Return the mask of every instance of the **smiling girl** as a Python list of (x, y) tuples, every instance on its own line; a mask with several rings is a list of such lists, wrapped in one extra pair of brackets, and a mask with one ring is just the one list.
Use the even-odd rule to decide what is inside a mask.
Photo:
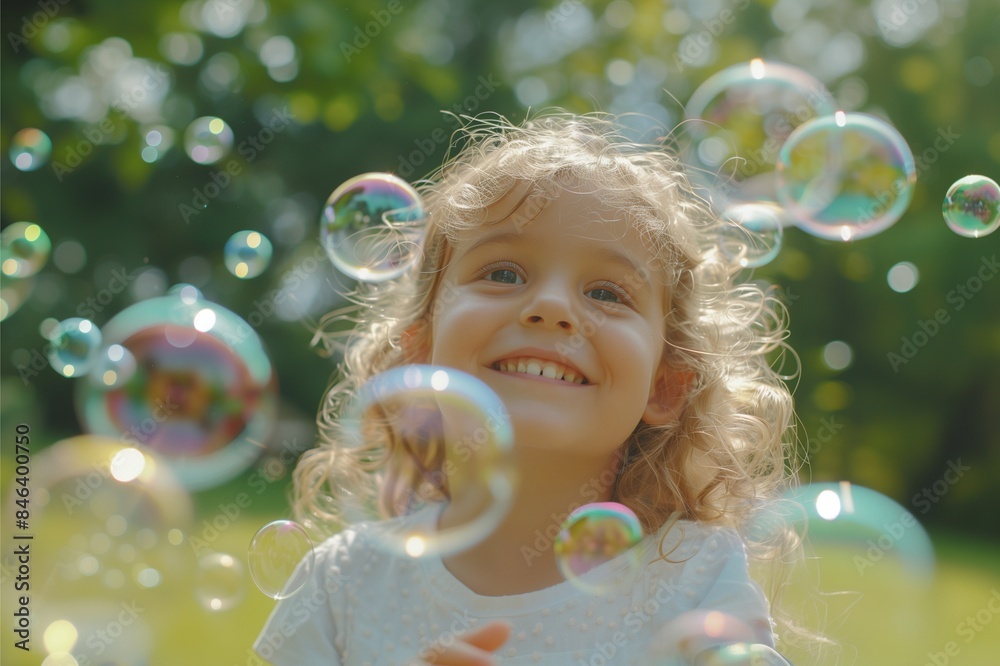
[[(502, 399), (514, 431), (514, 459), (519, 480), (509, 512), (487, 537), (458, 554), (413, 559), (388, 555), (375, 548), (371, 524), (350, 525), (317, 548), (310, 587), (278, 605), (254, 648), (274, 664), (559, 664), (646, 663), (695, 663), (694, 650), (718, 651), (704, 631), (698, 644), (671, 643), (681, 620), (715, 612), (750, 633), (742, 640), (778, 664), (768, 600), (748, 572), (746, 525), (753, 512), (786, 487), (792, 400), (767, 359), (783, 350), (784, 324), (779, 303), (756, 285), (733, 284), (740, 258), (721, 254), (715, 244), (720, 224), (691, 190), (675, 157), (662, 146), (639, 146), (623, 140), (612, 118), (551, 115), (515, 127), (501, 119), (473, 121), (465, 130), (465, 147), (420, 188), (429, 213), (421, 260), (403, 279), (359, 294), (357, 307), (327, 317), (359, 323), (343, 348), (342, 378), (329, 390), (320, 413), (323, 444), (302, 457), (294, 476), (299, 518), (342, 522), (337, 497), (378, 497), (386, 518), (444, 530), (464, 520), (440, 461), (421, 459), (391, 436), (368, 443), (363, 450), (344, 448), (341, 412), (361, 385), (378, 373), (413, 362), (453, 368), (483, 381)], [(637, 515), (647, 536), (628, 554), (606, 563), (610, 577), (639, 562), (629, 587), (593, 596), (562, 578), (550, 544), (539, 544), (537, 535), (551, 533), (553, 519), (595, 500), (619, 502)], [(411, 514), (399, 498), (416, 491), (431, 504)]]

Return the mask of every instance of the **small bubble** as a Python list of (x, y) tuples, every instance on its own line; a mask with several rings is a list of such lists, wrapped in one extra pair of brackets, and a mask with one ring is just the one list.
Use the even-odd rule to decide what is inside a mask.
[(24, 172), (35, 171), (46, 164), (51, 154), (52, 148), (52, 142), (46, 133), (36, 128), (25, 128), (16, 133), (12, 139), (9, 154), (10, 159), (17, 169)]
[(311, 571), (313, 560), (313, 545), (305, 529), (294, 521), (278, 520), (264, 526), (256, 533), (251, 542), (248, 555), (249, 568), (251, 576), (258, 588), (269, 597), (276, 599), (286, 598), (294, 594), (302, 587)]
[(967, 237), (978, 238), (991, 234), (1000, 226), (1000, 187), (993, 179), (979, 175), (969, 175), (958, 180), (949, 188), (942, 205), (942, 213), (949, 228), (957, 234)]

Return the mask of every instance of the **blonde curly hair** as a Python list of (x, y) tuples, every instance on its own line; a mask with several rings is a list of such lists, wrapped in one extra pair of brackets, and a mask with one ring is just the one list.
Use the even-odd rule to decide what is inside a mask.
[[(720, 247), (720, 237), (732, 238), (732, 224), (719, 218), (693, 189), (669, 140), (644, 145), (626, 139), (620, 120), (611, 115), (546, 112), (517, 125), (499, 116), (463, 117), (444, 165), (416, 185), (428, 214), (415, 266), (397, 279), (379, 284), (360, 284), (348, 297), (352, 304), (323, 317), (313, 342), (328, 354), (342, 353), (337, 379), (325, 394), (318, 416), (321, 444), (303, 455), (294, 471), (293, 507), (299, 520), (337, 526), (349, 521), (343, 505), (376, 507), (383, 518), (407, 514), (415, 496), (424, 502), (449, 498), (442, 442), (411, 442), (387, 425), (368, 434), (362, 446), (341, 446), (347, 435), (340, 419), (358, 389), (378, 373), (425, 359), (453, 244), (462, 232), (498, 222), (487, 209), (502, 201), (515, 203), (503, 218), (527, 225), (548, 201), (567, 190), (594, 195), (634, 225), (659, 258), (669, 297), (664, 324), (664, 362), (687, 379), (686, 393), (676, 421), (664, 425), (638, 424), (620, 449), (612, 497), (636, 513), (648, 534), (679, 518), (733, 527), (742, 534), (752, 563), (776, 564), (757, 571), (772, 602), (772, 613), (787, 579), (787, 565), (802, 558), (801, 536), (786, 528), (759, 530), (760, 517), (794, 482), (798, 466), (792, 396), (780, 367), (787, 361), (797, 368), (797, 358), (787, 343), (787, 312), (774, 287), (738, 281), (745, 272), (742, 252)], [(795, 642), (828, 643), (823, 637), (800, 628), (792, 618), (775, 613), (778, 623)]]
[(575, 115), (551, 112), (516, 126), (499, 116), (468, 119), (456, 138), (457, 154), (417, 187), (429, 213), (419, 261), (412, 270), (390, 283), (360, 285), (350, 296), (353, 305), (326, 315), (314, 340), (329, 352), (343, 352), (338, 381), (329, 389), (319, 410), (320, 446), (304, 454), (295, 471), (295, 506), (298, 517), (340, 522), (337, 497), (346, 492), (375, 501), (386, 518), (404, 513), (413, 492), (428, 500), (448, 497), (447, 480), (439, 472), (443, 454), (436, 446), (420, 452), (388, 433), (357, 448), (337, 448), (344, 434), (339, 419), (348, 399), (370, 378), (393, 367), (424, 361), (442, 275), (459, 232), (498, 221), (486, 217), (486, 208), (507, 197), (517, 202), (507, 215), (524, 224), (561, 189), (592, 193), (635, 225), (659, 257), (671, 299), (664, 324), (665, 362), (689, 378), (686, 398), (675, 422), (667, 425), (638, 424), (624, 445), (613, 498), (636, 512), (646, 530), (655, 531), (672, 516), (740, 528), (762, 500), (776, 496), (790, 482), (789, 463), (794, 450), (792, 397), (781, 376), (771, 365), (788, 352), (785, 310), (775, 292), (751, 283), (733, 284), (742, 269), (740, 252), (720, 252), (718, 241), (725, 225), (694, 192), (669, 146), (636, 144), (625, 139), (617, 119), (603, 114)]

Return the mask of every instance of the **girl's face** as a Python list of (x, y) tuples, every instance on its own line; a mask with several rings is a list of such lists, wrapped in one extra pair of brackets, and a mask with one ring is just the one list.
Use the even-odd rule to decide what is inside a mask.
[(429, 363), (458, 369), (481, 379), (495, 391), (510, 410), (518, 446), (541, 447), (586, 455), (604, 455), (620, 447), (641, 420), (660, 422), (672, 417), (673, 380), (661, 367), (664, 344), (665, 287), (654, 257), (636, 230), (593, 196), (564, 191), (528, 223), (516, 212), (501, 222), (470, 231), (456, 243), (434, 306)]

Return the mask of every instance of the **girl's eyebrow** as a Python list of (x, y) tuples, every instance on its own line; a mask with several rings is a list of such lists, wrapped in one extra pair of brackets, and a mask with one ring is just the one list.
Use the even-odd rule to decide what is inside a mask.
[(485, 245), (492, 244), (513, 244), (521, 238), (522, 234), (516, 231), (508, 231), (506, 232), (500, 232), (492, 234), (488, 234), (480, 238), (469, 247), (463, 250), (463, 254), (468, 254)]

